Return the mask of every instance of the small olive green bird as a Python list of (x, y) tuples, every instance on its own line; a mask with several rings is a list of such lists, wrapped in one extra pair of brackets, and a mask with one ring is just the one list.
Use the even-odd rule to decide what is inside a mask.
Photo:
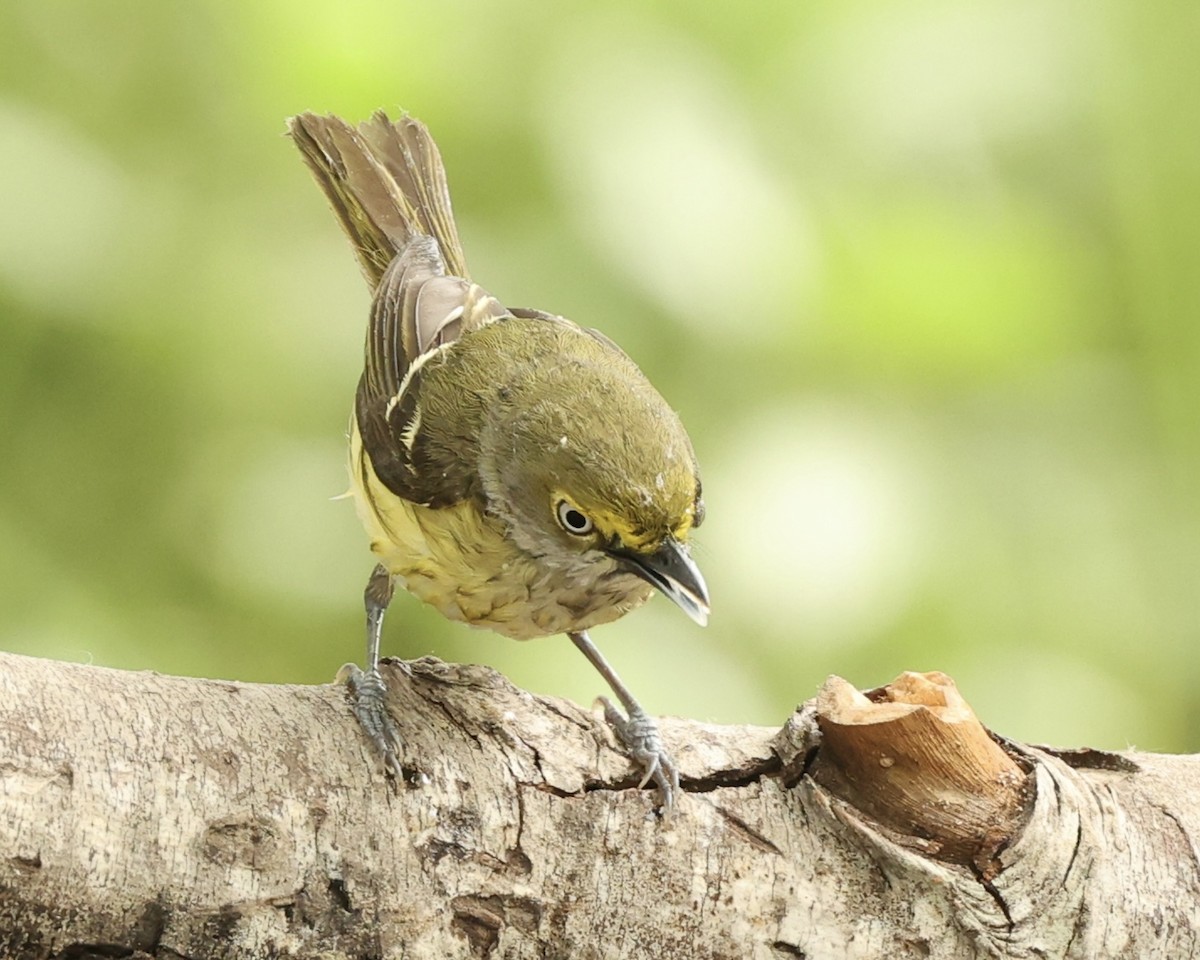
[(382, 111), (356, 127), (335, 116), (300, 115), (289, 120), (289, 132), (351, 241), (374, 297), (350, 433), (352, 491), (378, 563), (366, 586), (367, 669), (344, 667), (356, 714), (393, 774), (400, 775), (401, 737), (385, 706), (385, 686), (378, 669), (381, 625), (396, 582), (449, 618), (522, 640), (566, 633), (600, 673), (626, 709), (624, 715), (602, 697), (607, 721), (669, 810), (679, 789), (679, 773), (652, 722), (593, 644), (586, 631), (620, 617), (659, 590), (703, 626), (710, 610), (706, 585), (686, 546), (704, 511), (694, 450), (679, 418), (626, 354), (602, 334), (540, 310), (507, 307), (469, 278), (438, 150), (424, 124), (407, 116), (393, 123)]

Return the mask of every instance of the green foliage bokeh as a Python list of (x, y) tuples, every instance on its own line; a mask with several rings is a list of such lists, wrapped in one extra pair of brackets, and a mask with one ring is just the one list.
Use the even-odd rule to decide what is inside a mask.
[[(0, 23), (0, 649), (113, 666), (277, 682), (321, 682), (362, 653), (361, 590), (372, 561), (344, 490), (344, 436), (369, 298), (346, 244), (283, 130), (284, 117), (308, 108), (360, 119), (378, 107), (418, 114), (439, 139), (474, 277), (510, 303), (548, 308), (605, 331), (636, 358), (688, 423), (704, 469), (709, 515), (696, 548), (715, 600), (707, 631), (661, 601), (594, 635), (652, 712), (776, 725), (831, 672), (871, 686), (906, 668), (949, 672), (990, 727), (1019, 739), (1174, 750), (1200, 748), (1200, 438), (1200, 135), (1193, 108), (1200, 83), (1200, 13), (1185, 4), (1020, 0), (766, 4), (463, 2), (100, 4), (8, 0)], [(449, 624), (402, 596), (388, 617), (386, 652), (492, 663), (524, 686), (589, 702), (602, 683), (563, 639), (520, 645)]]

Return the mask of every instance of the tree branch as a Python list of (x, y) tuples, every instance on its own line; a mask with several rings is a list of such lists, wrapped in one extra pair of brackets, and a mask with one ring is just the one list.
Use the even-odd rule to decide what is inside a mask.
[[(799, 709), (780, 730), (664, 720), (662, 730), (681, 767), (684, 795), (674, 816), (664, 823), (599, 719), (570, 703), (521, 692), (490, 670), (425, 660), (385, 667), (414, 782), (393, 789), (357, 728), (340, 688), (266, 686), (130, 673), (0, 654), (0, 948), (5, 956), (318, 957), (670, 958), (1200, 956), (1200, 763), (1196, 758), (1086, 752), (1072, 755), (1006, 743), (997, 764), (1022, 783), (1018, 816), (990, 836), (989, 870), (939, 835), (939, 817), (888, 820), (877, 802), (865, 813), (845, 784), (863, 781), (862, 751), (824, 748), (837, 690)], [(900, 727), (889, 747), (874, 730), (871, 749), (909, 756), (913, 736)]]

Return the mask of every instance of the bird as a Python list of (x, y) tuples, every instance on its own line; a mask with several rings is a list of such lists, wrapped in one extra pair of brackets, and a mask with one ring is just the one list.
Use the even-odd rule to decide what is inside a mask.
[(378, 667), (384, 614), (398, 585), (447, 617), (521, 641), (565, 634), (599, 672), (624, 710), (604, 696), (597, 698), (614, 735), (641, 773), (640, 788), (654, 781), (665, 816), (680, 796), (679, 770), (657, 727), (589, 637), (592, 628), (614, 621), (660, 592), (703, 627), (710, 613), (709, 588), (690, 553), (691, 535), (705, 517), (702, 487), (694, 448), (679, 417), (629, 356), (604, 334), (543, 310), (508, 306), (471, 279), (453, 214), (443, 161), (427, 126), (406, 113), (395, 121), (379, 110), (362, 123), (307, 112), (288, 119), (287, 130), (350, 242), (372, 294), (364, 357), (348, 432), (351, 491), (376, 561), (364, 592), (367, 639), (366, 668), (349, 663), (339, 671), (359, 722), (397, 783), (402, 779), (402, 737), (386, 706), (387, 689)]

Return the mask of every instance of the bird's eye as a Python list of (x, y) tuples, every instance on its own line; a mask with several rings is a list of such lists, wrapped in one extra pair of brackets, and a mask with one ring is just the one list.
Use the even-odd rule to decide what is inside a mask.
[(577, 536), (583, 536), (591, 533), (594, 528), (593, 521), (586, 515), (566, 501), (560, 501), (557, 507), (557, 519), (561, 526), (568, 532)]

